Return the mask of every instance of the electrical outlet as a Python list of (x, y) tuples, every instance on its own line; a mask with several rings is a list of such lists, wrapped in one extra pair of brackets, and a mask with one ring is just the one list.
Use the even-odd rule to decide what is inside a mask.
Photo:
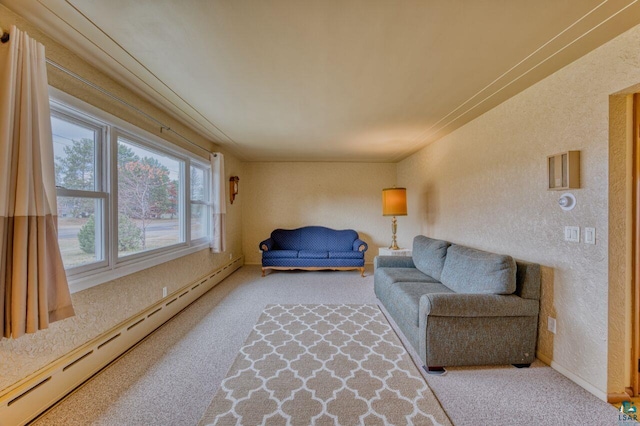
[(232, 260), (233, 258), (233, 253), (230, 253), (229, 255), (229, 259)]
[(162, 290), (162, 297), (167, 297), (168, 293), (168, 289), (167, 287), (163, 287)]
[(552, 317), (549, 316), (548, 319), (548, 331), (553, 332), (551, 333), (556, 334), (556, 319)]

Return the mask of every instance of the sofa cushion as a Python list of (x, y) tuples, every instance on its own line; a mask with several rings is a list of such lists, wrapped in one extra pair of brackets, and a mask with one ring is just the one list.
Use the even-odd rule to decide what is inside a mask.
[(364, 258), (364, 252), (356, 251), (329, 251), (328, 253), (328, 257), (331, 258), (354, 259), (359, 259)]
[(264, 251), (262, 254), (263, 259), (288, 258), (297, 258), (298, 256), (298, 251), (296, 250), (270, 250), (268, 251)]
[(390, 289), (399, 282), (419, 282), (426, 283), (439, 281), (426, 275), (414, 268), (406, 268), (400, 267), (396, 268), (388, 267), (376, 269), (374, 273), (374, 291), (379, 300), (386, 304)]
[(516, 289), (516, 264), (513, 258), (509, 256), (496, 254), (458, 245), (451, 245), (448, 249), (444, 266), (441, 276), (442, 283), (457, 293), (505, 294), (512, 294)]
[(433, 239), (421, 235), (414, 238), (412, 255), (414, 264), (421, 272), (440, 281), (442, 271), (444, 266), (448, 248), (451, 244), (445, 241)]
[(414, 268), (393, 268), (387, 267), (385, 268), (380, 268), (375, 271), (375, 275), (376, 279), (386, 283), (391, 284), (398, 282), (438, 282), (438, 280), (423, 273)]
[(298, 258), (319, 259), (329, 258), (328, 253), (328, 252), (324, 251), (304, 250), (300, 250), (298, 253)]
[(424, 294), (431, 293), (452, 293), (452, 291), (439, 282), (398, 282), (389, 287), (385, 302), (385, 306), (391, 306), (395, 316), (400, 316), (404, 322), (415, 326), (419, 326), (419, 321), (420, 299)]

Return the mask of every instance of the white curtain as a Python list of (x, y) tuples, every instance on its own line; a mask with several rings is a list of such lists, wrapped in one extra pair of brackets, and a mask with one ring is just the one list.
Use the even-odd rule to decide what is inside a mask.
[(10, 32), (10, 41), (0, 45), (0, 323), (4, 337), (16, 338), (48, 327), (49, 323), (75, 315), (57, 240), (57, 212), (53, 150), (44, 46), (13, 26)]
[(210, 245), (213, 252), (218, 253), (224, 252), (226, 248), (226, 186), (224, 166), (224, 156), (220, 153), (210, 153), (212, 183), (211, 188), (212, 213), (213, 217), (213, 233)]

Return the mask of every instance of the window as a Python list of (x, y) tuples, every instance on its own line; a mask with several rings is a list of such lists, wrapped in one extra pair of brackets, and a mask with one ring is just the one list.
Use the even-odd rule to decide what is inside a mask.
[(50, 87), (51, 94), (51, 121), (53, 134), (58, 210), (58, 238), (65, 267), (73, 292), (200, 250), (208, 246), (211, 223), (209, 197), (211, 173), (209, 163), (134, 126)]
[(184, 242), (185, 238), (180, 225), (184, 209), (180, 202), (183, 178), (184, 162), (164, 153), (139, 145), (118, 136), (117, 151), (118, 212), (118, 258), (140, 252), (157, 249)]
[(209, 195), (210, 179), (210, 175), (208, 171), (204, 166), (198, 165), (192, 165), (190, 173), (191, 199), (191, 239), (194, 240), (208, 238), (210, 234), (210, 228), (209, 224), (211, 215)]
[(64, 265), (67, 270), (78, 270), (87, 265), (105, 264), (104, 220), (106, 193), (103, 188), (101, 160), (103, 128), (81, 117), (71, 117), (55, 111), (51, 117), (54, 148), (55, 175), (58, 199), (58, 237)]

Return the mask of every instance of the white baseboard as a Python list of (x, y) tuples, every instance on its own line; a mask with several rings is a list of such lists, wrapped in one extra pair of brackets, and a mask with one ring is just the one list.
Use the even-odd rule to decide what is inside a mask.
[(193, 282), (189, 283), (138, 314), (133, 316), (6, 389), (0, 395), (0, 426), (10, 426), (26, 424), (44, 412), (95, 374), (126, 352), (159, 327), (243, 265), (243, 257), (239, 257)]
[(580, 377), (571, 372), (561, 365), (552, 360), (546, 356), (538, 352), (535, 356), (542, 361), (558, 372), (574, 382), (598, 398), (606, 402), (608, 398), (607, 393), (600, 390), (591, 384)]

